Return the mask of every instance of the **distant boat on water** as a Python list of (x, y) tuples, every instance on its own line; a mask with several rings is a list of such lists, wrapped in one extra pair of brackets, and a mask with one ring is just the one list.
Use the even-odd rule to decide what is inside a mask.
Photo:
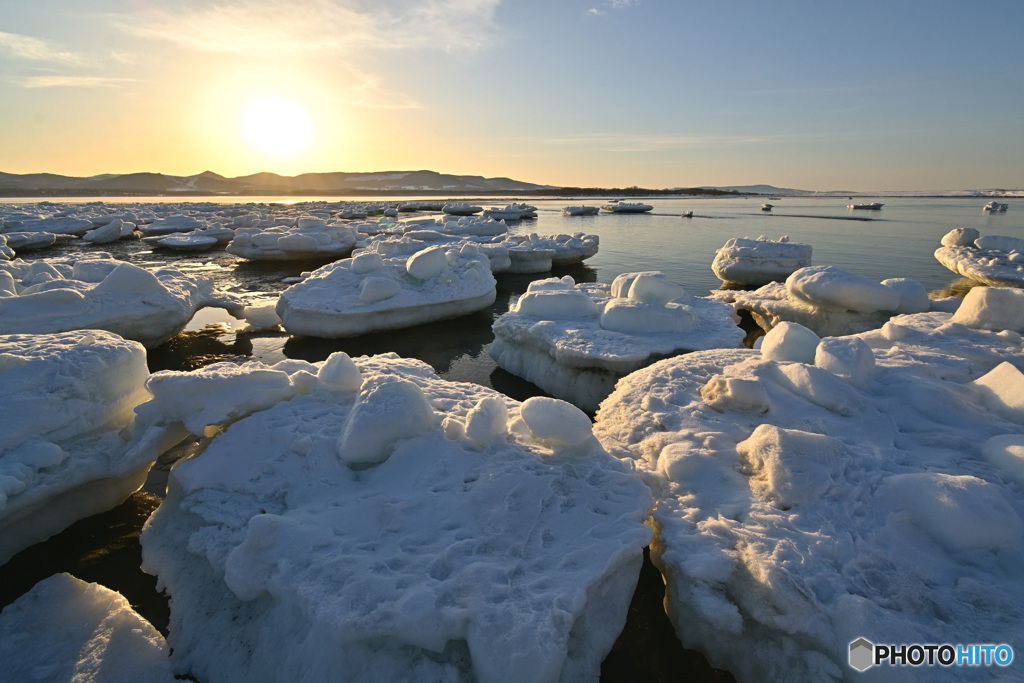
[(761, 205), (761, 210), (766, 212), (770, 212), (772, 210), (773, 206), (773, 205), (769, 203), (765, 203)]
[(1005, 212), (1008, 208), (1008, 204), (1004, 203), (1000, 203), (993, 200), (988, 203), (983, 207), (983, 211), (996, 212)]
[(884, 204), (877, 202), (870, 202), (872, 203), (852, 204), (847, 205), (847, 209), (860, 210), (877, 210), (882, 208)]
[(690, 218), (694, 217), (693, 216), (693, 212), (692, 210), (688, 210), (681, 213), (681, 217)]
[(614, 213), (640, 213), (653, 210), (653, 206), (642, 203), (638, 203), (622, 202), (617, 200), (600, 207), (605, 210)]
[(601, 207), (582, 205), (570, 206), (563, 207), (562, 212), (564, 215), (571, 216), (582, 216), (595, 215), (599, 213)]

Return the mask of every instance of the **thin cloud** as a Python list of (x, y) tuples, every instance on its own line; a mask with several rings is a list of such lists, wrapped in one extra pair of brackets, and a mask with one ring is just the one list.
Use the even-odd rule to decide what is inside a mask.
[[(640, 4), (640, 0), (609, 0), (604, 5), (614, 10), (623, 10)], [(607, 10), (598, 7), (594, 7), (587, 10), (586, 14), (593, 16), (605, 16), (608, 14)]]
[(84, 88), (111, 88), (118, 87), (134, 80), (126, 78), (114, 78), (91, 76), (53, 75), (43, 75), (25, 77), (14, 81), (22, 87), (31, 89), (40, 88), (69, 87)]
[(777, 145), (792, 141), (795, 138), (806, 138), (808, 135), (693, 135), (671, 134), (607, 134), (585, 134), (571, 135), (545, 140), (545, 144), (576, 147), (584, 147), (588, 149), (612, 153), (666, 151), (664, 150), (733, 147), (749, 145)]
[(494, 13), (501, 0), (386, 0), (371, 5), (353, 0), (334, 2), (326, 0), (231, 0), (211, 6), (204, 5), (187, 8), (176, 7), (173, 12), (154, 9), (145, 14), (123, 15), (114, 20), (121, 29), (136, 36), (169, 41), (195, 51), (238, 54), (251, 57), (284, 54), (300, 56), (317, 54), (356, 55), (367, 49), (388, 50), (429, 47), (453, 51), (482, 49), (495, 39)]
[(35, 37), (5, 32), (0, 32), (0, 50), (7, 53), (16, 58), (32, 61), (53, 62), (59, 63), (81, 65), (87, 62), (85, 57), (77, 53), (64, 51), (55, 48), (45, 41)]

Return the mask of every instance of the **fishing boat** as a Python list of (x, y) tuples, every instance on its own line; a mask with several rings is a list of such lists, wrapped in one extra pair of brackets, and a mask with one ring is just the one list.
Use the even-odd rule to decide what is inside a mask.
[(766, 212), (770, 212), (772, 210), (773, 206), (773, 205), (769, 203), (765, 203), (761, 205), (761, 210)]
[(647, 212), (653, 210), (653, 206), (639, 202), (635, 203), (616, 201), (600, 207), (604, 210), (615, 213), (638, 213)]
[(847, 209), (858, 210), (877, 210), (882, 208), (884, 204), (877, 202), (870, 202), (872, 203), (852, 204), (847, 205)]
[(996, 212), (1004, 212), (1008, 209), (1008, 204), (1004, 203), (1000, 203), (993, 200), (988, 203), (983, 207), (983, 211)]
[(681, 217), (688, 218), (692, 218), (693, 216), (693, 212), (692, 210), (689, 210), (682, 212)]

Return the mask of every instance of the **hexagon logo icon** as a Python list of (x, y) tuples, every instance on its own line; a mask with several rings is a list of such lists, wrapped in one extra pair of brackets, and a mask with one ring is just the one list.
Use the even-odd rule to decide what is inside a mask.
[(861, 673), (873, 665), (873, 659), (874, 645), (866, 639), (861, 637), (849, 644), (849, 665)]

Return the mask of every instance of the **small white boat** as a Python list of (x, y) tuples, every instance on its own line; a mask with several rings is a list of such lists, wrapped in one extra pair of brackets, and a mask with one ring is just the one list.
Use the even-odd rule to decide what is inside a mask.
[(877, 210), (882, 208), (884, 204), (877, 202), (871, 202), (873, 203), (854, 204), (850, 204), (846, 207), (849, 209), (860, 210)]
[(460, 216), (469, 216), (474, 215), (483, 211), (482, 207), (471, 205), (467, 203), (446, 203), (441, 210), (446, 214)]
[(681, 217), (688, 218), (692, 218), (693, 216), (693, 212), (692, 210), (688, 210), (681, 213)]
[(766, 212), (770, 212), (772, 210), (773, 206), (773, 205), (769, 203), (765, 203), (761, 205), (761, 210)]
[(653, 210), (653, 206), (647, 204), (636, 202), (638, 203), (615, 201), (600, 207), (604, 210), (615, 213), (640, 213)]
[(988, 203), (983, 207), (983, 211), (996, 212), (1005, 212), (1008, 208), (1008, 204), (1004, 203), (1000, 203), (993, 200)]
[(599, 213), (601, 207), (582, 205), (576, 206), (567, 206), (562, 208), (562, 214), (569, 216), (582, 216), (595, 215)]

